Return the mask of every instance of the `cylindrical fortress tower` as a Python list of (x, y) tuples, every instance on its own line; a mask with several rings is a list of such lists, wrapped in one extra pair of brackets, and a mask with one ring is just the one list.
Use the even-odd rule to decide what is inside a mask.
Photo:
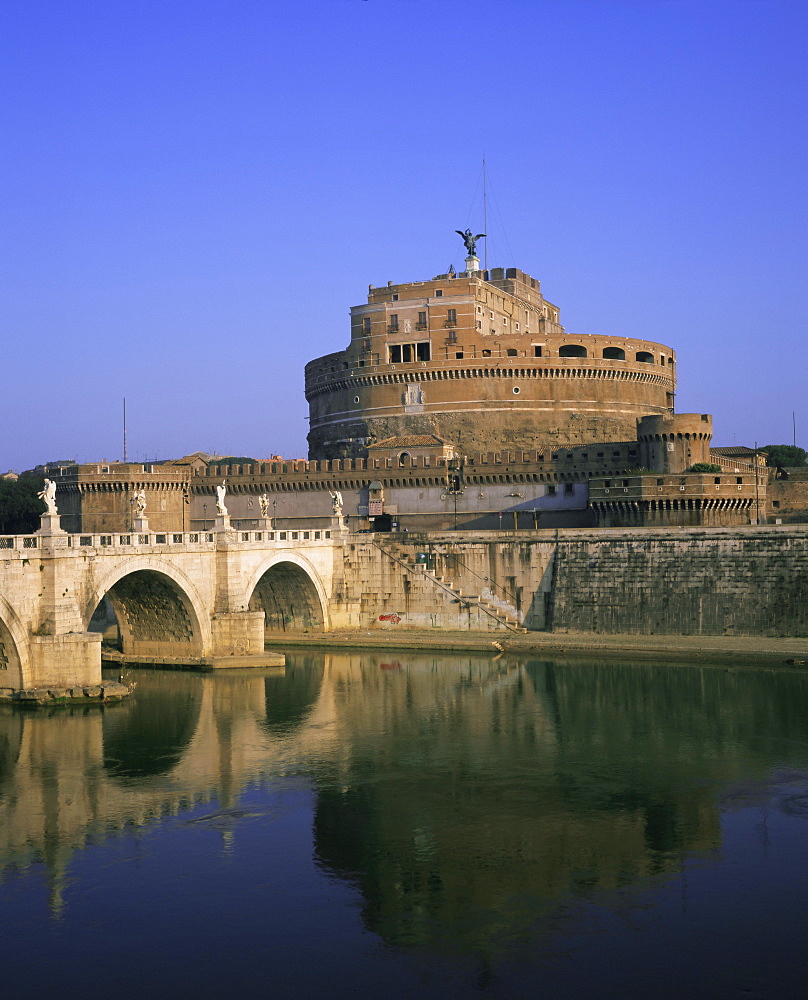
[(559, 323), (558, 308), (543, 298), (538, 281), (515, 268), (443, 274), (429, 281), (369, 289), (368, 304), (352, 308), (352, 339), (348, 349), (313, 360), (306, 367), (306, 394), (310, 411), (309, 458), (364, 457), (368, 444), (391, 437), (430, 433), (453, 443), (462, 453), (562, 447), (599, 442), (635, 440), (637, 420), (649, 414), (664, 416), (673, 414), (676, 358), (672, 349), (656, 342), (618, 336), (568, 334)]
[(696, 463), (710, 463), (710, 443), (712, 436), (712, 417), (708, 414), (686, 414), (656, 415), (642, 417), (637, 424), (637, 435), (641, 465), (655, 472), (672, 474), (684, 472)]

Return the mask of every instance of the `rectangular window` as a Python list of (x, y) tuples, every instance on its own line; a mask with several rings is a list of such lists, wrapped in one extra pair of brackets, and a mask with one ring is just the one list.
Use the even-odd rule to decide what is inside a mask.
[(429, 361), (431, 356), (430, 349), (430, 342), (421, 342), (416, 345), (417, 355), (417, 361)]
[(371, 317), (363, 317), (362, 324), (364, 334), (369, 334), (371, 329)]
[(392, 364), (396, 364), (401, 363), (401, 345), (391, 345), (389, 348), (389, 355), (390, 353), (389, 362)]
[(455, 324), (457, 320), (456, 309), (447, 309), (447, 323)]
[(402, 347), (402, 362), (407, 363), (413, 360), (412, 344), (403, 344)]
[(564, 495), (573, 495), (574, 491), (573, 483), (564, 483)]
[(442, 297), (443, 295), (443, 290), (438, 288), (435, 292), (435, 296), (438, 297)]
[(396, 293), (395, 292), (392, 296), (392, 300), (394, 301), (398, 301), (399, 299), (399, 295)]
[(455, 358), (458, 359), (463, 359), (464, 357), (464, 352), (460, 351), (459, 352), (455, 352)]
[(399, 326), (399, 319), (398, 314), (390, 314), (390, 321), (389, 325), (392, 330), (398, 330)]
[(426, 326), (427, 318), (427, 313), (424, 311), (420, 311), (418, 314), (418, 323), (422, 326)]
[(551, 484), (547, 486), (547, 495), (550, 496), (555, 496), (556, 494), (556, 486)]
[(536, 345), (534, 345), (534, 356), (537, 357), (542, 357), (542, 346)]

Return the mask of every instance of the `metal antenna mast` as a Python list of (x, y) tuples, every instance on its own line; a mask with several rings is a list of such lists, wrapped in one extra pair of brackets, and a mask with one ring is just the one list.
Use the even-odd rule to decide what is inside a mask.
[[(487, 200), (486, 177), (486, 163), (484, 155), (482, 162), (483, 170), (483, 232), (487, 234)], [(485, 239), (484, 252), (484, 269), (488, 270), (487, 248), (488, 244), (486, 235)]]
[(126, 400), (124, 396), (123, 401), (123, 462), (127, 463), (127, 442), (126, 419)]

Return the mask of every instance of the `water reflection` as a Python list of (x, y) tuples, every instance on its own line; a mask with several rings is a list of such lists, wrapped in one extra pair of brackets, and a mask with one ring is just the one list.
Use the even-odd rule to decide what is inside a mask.
[(136, 696), (123, 702), (114, 712), (105, 713), (102, 717), (104, 767), (114, 776), (134, 779), (166, 774), (174, 768), (187, 750), (197, 725), (202, 699), (202, 686), (198, 677), (191, 674), (170, 675), (165, 674), (150, 677), (146, 683), (138, 685)]
[(265, 698), (266, 727), (269, 732), (276, 735), (290, 734), (301, 724), (314, 705), (318, 698), (323, 677), (324, 661), (323, 656), (301, 655), (295, 658), (293, 670), (273, 671), (264, 682)]
[[(292, 778), (312, 791), (313, 857), (307, 863), (361, 893), (364, 926), (394, 946), (474, 956), (484, 963), (554, 932), (575, 901), (613, 900), (622, 892), (663, 884), (691, 857), (713, 858), (721, 844), (721, 812), (766, 796), (770, 775), (777, 771), (781, 809), (806, 812), (806, 716), (808, 677), (797, 672), (664, 666), (452, 658), (399, 653), (394, 655), (290, 655), (287, 671), (206, 675), (140, 671), (135, 697), (127, 704), (32, 713), (0, 705), (0, 861), (7, 877), (23, 878), (38, 863), (48, 871), (52, 912), (63, 912), (65, 879), (76, 852), (116, 834), (215, 800), (216, 809), (193, 823), (222, 834), (230, 852), (239, 851), (238, 829), (264, 815), (261, 807), (240, 804), (248, 791), (283, 789)], [(259, 850), (273, 852), (270, 828)]]

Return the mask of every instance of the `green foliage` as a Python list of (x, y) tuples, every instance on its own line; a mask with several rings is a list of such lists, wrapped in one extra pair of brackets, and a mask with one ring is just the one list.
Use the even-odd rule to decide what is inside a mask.
[(768, 445), (759, 450), (767, 453), (767, 460), (766, 464), (771, 467), (794, 467), (805, 466), (807, 463), (808, 455), (804, 449), (793, 445), (780, 444), (778, 445)]
[(239, 456), (225, 456), (211, 459), (207, 464), (209, 467), (233, 465), (247, 465), (258, 464), (258, 460), (254, 458)]
[(0, 480), (0, 534), (22, 534), (31, 533), (40, 527), (39, 517), (47, 509), (45, 503), (36, 496), (43, 489), (44, 483), (43, 478), (35, 475), (23, 475), (17, 480)]
[(717, 464), (700, 462), (690, 467), (688, 471), (698, 473), (718, 473), (722, 472), (721, 466)]

